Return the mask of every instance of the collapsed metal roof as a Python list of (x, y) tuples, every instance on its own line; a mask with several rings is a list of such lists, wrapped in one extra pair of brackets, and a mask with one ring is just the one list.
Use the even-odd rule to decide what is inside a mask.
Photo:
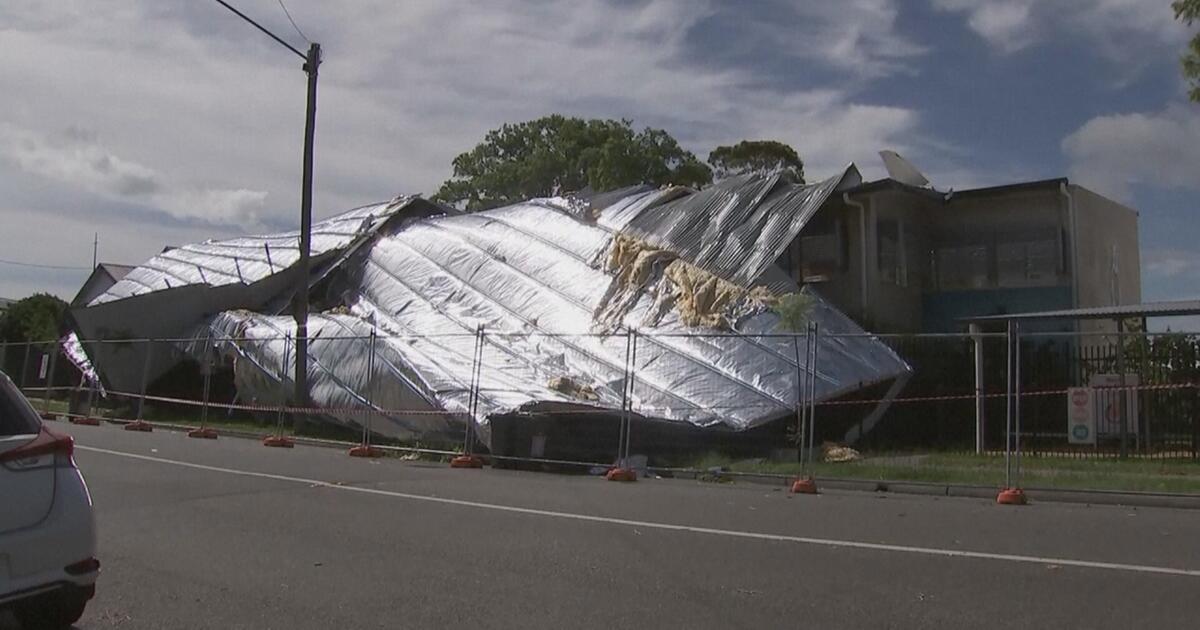
[[(402, 437), (455, 432), (470, 415), (478, 328), (485, 330), (478, 368), (478, 402), (473, 416), (486, 440), (490, 417), (539, 410), (619, 410), (626, 372), (627, 330), (638, 330), (631, 412), (644, 418), (742, 430), (791, 414), (796, 406), (797, 356), (806, 357), (804, 339), (785, 334), (771, 305), (778, 295), (801, 290), (773, 262), (836, 188), (857, 184), (857, 171), (852, 168), (817, 185), (797, 185), (774, 176), (731, 178), (699, 192), (684, 188), (637, 189), (588, 201), (570, 198), (537, 199), (485, 212), (436, 216), (398, 202), (362, 208), (314, 226), (314, 247), (328, 255), (326, 295), (338, 296), (336, 308), (310, 316), (310, 396), (332, 421), (355, 425), (364, 417), (353, 409), (376, 408), (373, 430)], [(149, 301), (177, 283), (212, 288), (230, 284), (265, 286), (296, 259), (294, 233), (188, 246), (156, 256), (75, 316), (84, 321), (92, 309), (130, 311), (168, 307)], [(215, 338), (218, 351), (237, 358), (234, 374), (241, 399), (282, 403), (292, 386), (293, 318), (261, 306), (278, 299), (281, 285), (247, 303), (190, 307), (192, 343), (179, 345), (181, 352), (206, 353)], [(826, 335), (816, 366), (816, 396), (823, 400), (899, 376), (909, 369), (902, 359), (812, 292), (811, 317)], [(102, 375), (111, 367), (96, 359)]]

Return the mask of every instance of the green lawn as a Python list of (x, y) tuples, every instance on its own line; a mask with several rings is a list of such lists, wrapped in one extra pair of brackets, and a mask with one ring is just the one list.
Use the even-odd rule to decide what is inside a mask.
[[(1108, 459), (1086, 459), (1055, 457), (1026, 457), (1022, 458), (1023, 475), (1019, 482), (1022, 487), (1200, 493), (1200, 462), (1186, 460)], [(877, 480), (882, 481), (913, 481), (994, 486), (999, 487), (1004, 484), (1005, 464), (1003, 456), (936, 453), (868, 456), (855, 462), (839, 463), (817, 463), (811, 468), (815, 477)], [(714, 455), (697, 461), (695, 467), (705, 469), (720, 465), (731, 472), (764, 473), (790, 475), (799, 474), (799, 465), (793, 462), (770, 462), (762, 460), (731, 461)]]

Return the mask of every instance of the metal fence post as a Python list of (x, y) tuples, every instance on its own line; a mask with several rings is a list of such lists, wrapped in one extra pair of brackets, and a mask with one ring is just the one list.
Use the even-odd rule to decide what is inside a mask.
[(59, 347), (57, 342), (53, 342), (50, 354), (48, 369), (46, 380), (46, 386), (43, 409), (45, 417), (50, 417), (50, 403), (53, 390), (56, 366)]
[(1021, 417), (1021, 393), (1022, 389), (1021, 376), (1021, 334), (1019, 322), (1014, 322), (1013, 326), (1014, 340), (1014, 387), (1015, 393), (1014, 397), (1015, 455), (1015, 471), (1017, 482), (1017, 487), (1020, 487), (1022, 474), (1021, 462), (1021, 430), (1022, 426)]
[(626, 422), (625, 440), (624, 449), (624, 457), (628, 468), (631, 454), (631, 441), (633, 414), (632, 410), (635, 401), (638, 339), (639, 334), (636, 329), (631, 332), (632, 339), (631, 344), (632, 355), (629, 376), (629, 410)]
[(1006, 412), (1005, 451), (1005, 486), (997, 496), (997, 503), (1012, 505), (1024, 505), (1027, 501), (1023, 490), (1017, 485), (1013, 485), (1013, 426), (1015, 420), (1016, 460), (1017, 475), (1020, 475), (1020, 374), (1020, 335), (1019, 326), (1014, 320), (1008, 320), (1006, 330), (1007, 361), (1006, 380)]
[(623, 452), (626, 426), (628, 415), (630, 391), (629, 384), (631, 370), (630, 366), (632, 342), (632, 334), (631, 330), (626, 330), (625, 339), (625, 352), (622, 383), (622, 404), (619, 425), (618, 447), (617, 452), (616, 469), (625, 469), (625, 463)]
[(151, 339), (147, 341), (147, 346), (141, 379), (140, 394), (136, 419), (139, 421), (143, 420), (147, 389), (147, 384), (154, 345), (154, 340)]
[(983, 338), (981, 334), (981, 326), (973, 322), (970, 326), (970, 334), (973, 340), (973, 348), (975, 392), (975, 413), (976, 417), (975, 436), (975, 450), (977, 455), (982, 455), (985, 450), (985, 416), (984, 393), (984, 357)]
[(21, 373), (19, 379), (18, 388), (24, 390), (26, 386), (26, 376), (28, 369), (29, 358), (32, 346), (32, 342), (25, 342), (25, 351), (22, 363)]
[(211, 380), (214, 363), (214, 347), (211, 332), (205, 338), (202, 361), (200, 367), (203, 379), (201, 414), (200, 427), (188, 432), (186, 436), (194, 438), (217, 439), (217, 432), (207, 426), (211, 394)]
[(1117, 397), (1118, 413), (1120, 425), (1120, 458), (1125, 459), (1128, 455), (1128, 432), (1127, 395), (1126, 388), (1127, 384), (1125, 360), (1124, 336), (1125, 328), (1123, 319), (1117, 319), (1117, 333), (1116, 364), (1120, 387)]
[(810, 410), (808, 416), (809, 446), (809, 465), (813, 464), (815, 440), (816, 396), (817, 387), (819, 347), (820, 341), (819, 323), (814, 321), (812, 325), (812, 344), (811, 361), (809, 365), (811, 384), (809, 390), (809, 402)]
[(606, 478), (611, 481), (623, 481), (627, 482), (636, 481), (636, 471), (630, 468), (628, 461), (629, 435), (631, 427), (631, 412), (633, 395), (634, 375), (634, 366), (636, 362), (636, 330), (626, 329), (626, 347), (623, 378), (622, 383), (622, 409), (619, 424), (619, 429), (617, 459), (616, 465), (606, 473)]
[[(807, 408), (804, 395), (804, 375), (800, 356), (799, 343), (799, 335), (793, 331), (791, 336), (796, 367), (795, 374), (795, 390), (796, 396), (795, 409), (796, 423), (795, 434), (797, 453), (797, 461), (803, 474), (804, 455), (803, 450), (803, 436), (805, 435), (804, 418)], [(808, 346), (806, 341), (806, 354)]]
[[(812, 456), (811, 443), (813, 431), (812, 427), (815, 410), (815, 345), (814, 341), (815, 325), (810, 321), (805, 328), (805, 369), (803, 378), (797, 392), (800, 414), (798, 431), (800, 470), (798, 478), (792, 482), (791, 492), (798, 494), (817, 494), (817, 488), (810, 471)], [(800, 368), (797, 354), (798, 382)], [(798, 339), (793, 335), (794, 342), (798, 345)]]
[(366, 406), (365, 411), (365, 417), (362, 422), (362, 437), (359, 445), (350, 449), (348, 455), (355, 457), (366, 457), (370, 458), (382, 456), (382, 451), (371, 446), (372, 419), (375, 414), (375, 381), (376, 334), (373, 328), (368, 339), (367, 372), (367, 379), (365, 391)]
[[(287, 437), (283, 435), (283, 419), (285, 410), (287, 406), (287, 398), (285, 393), (277, 408), (277, 420), (275, 434), (264, 438), (262, 444), (269, 447), (294, 448), (294, 439)], [(289, 363), (292, 340), (291, 334), (287, 333), (284, 338), (285, 344), (281, 359), (280, 376), (281, 391), (286, 389), (286, 379)], [(302, 403), (297, 400), (297, 408)]]
[(1005, 440), (1005, 488), (1011, 488), (1011, 436), (1013, 417), (1013, 402), (1012, 398), (1013, 388), (1013, 321), (1007, 321), (1005, 336), (1006, 346), (1006, 413)]
[(475, 439), (475, 417), (477, 412), (482, 373), (483, 350), (486, 339), (486, 335), (483, 325), (478, 325), (476, 329), (472, 368), (464, 433), (463, 454), (451, 459), (450, 465), (454, 468), (482, 468), (483, 464), (482, 459), (472, 453)]

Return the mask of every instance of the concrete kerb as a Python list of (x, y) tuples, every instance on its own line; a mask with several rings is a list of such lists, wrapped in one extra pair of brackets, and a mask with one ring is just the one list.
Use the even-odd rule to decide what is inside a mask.
[[(1121, 491), (1024, 487), (1031, 503), (1044, 502), (1186, 509), (1200, 510), (1200, 495), (1135, 491)], [(998, 487), (994, 486), (911, 481), (872, 480), (830, 477), (813, 477), (823, 489), (884, 494), (902, 494), (995, 500)], [(737, 481), (788, 488), (794, 480), (794, 475), (783, 475), (724, 471), (720, 473)], [(293, 437), (297, 445), (343, 449), (358, 443), (317, 438)], [(649, 473), (665, 473), (671, 477), (696, 479), (708, 472), (704, 470), (647, 467)], [(458, 452), (377, 445), (374, 447), (397, 454), (419, 452), (443, 456), (455, 456)], [(232, 429), (220, 429), (220, 435), (261, 441), (264, 433)], [(191, 425), (151, 422), (154, 427), (177, 432), (184, 432), (196, 428)], [(132, 421), (104, 418), (107, 423), (122, 425)]]

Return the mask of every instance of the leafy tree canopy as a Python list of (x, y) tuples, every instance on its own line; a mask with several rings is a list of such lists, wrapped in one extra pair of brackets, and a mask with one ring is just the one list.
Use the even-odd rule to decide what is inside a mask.
[(745, 140), (731, 146), (719, 146), (709, 154), (708, 160), (717, 178), (745, 174), (763, 174), (779, 169), (787, 170), (800, 183), (804, 182), (803, 162), (795, 150), (787, 144), (769, 140), (755, 141)]
[(589, 186), (597, 190), (607, 190), (636, 184), (701, 186), (712, 182), (711, 170), (691, 153), (681, 148), (673, 137), (664, 130), (647, 128), (639, 132), (633, 129), (631, 121), (571, 118), (552, 114), (536, 120), (506, 125), (487, 133), (483, 142), (470, 151), (459, 155), (453, 161), (454, 175), (441, 186), (434, 199), (473, 211), (501, 206), (533, 197), (552, 195), (559, 191), (574, 191)]
[(63, 314), (67, 306), (66, 302), (50, 294), (39, 293), (12, 303), (0, 317), (0, 337), (6, 342), (19, 342), (52, 340), (58, 337)]
[[(1200, 32), (1190, 40), (1187, 51), (1181, 59), (1183, 75), (1191, 81), (1191, 88), (1189, 95), (1192, 101), (1200, 102)], [(1200, 20), (1200, 0), (1177, 0), (1172, 3), (1176, 19), (1190, 26), (1197, 20)]]

